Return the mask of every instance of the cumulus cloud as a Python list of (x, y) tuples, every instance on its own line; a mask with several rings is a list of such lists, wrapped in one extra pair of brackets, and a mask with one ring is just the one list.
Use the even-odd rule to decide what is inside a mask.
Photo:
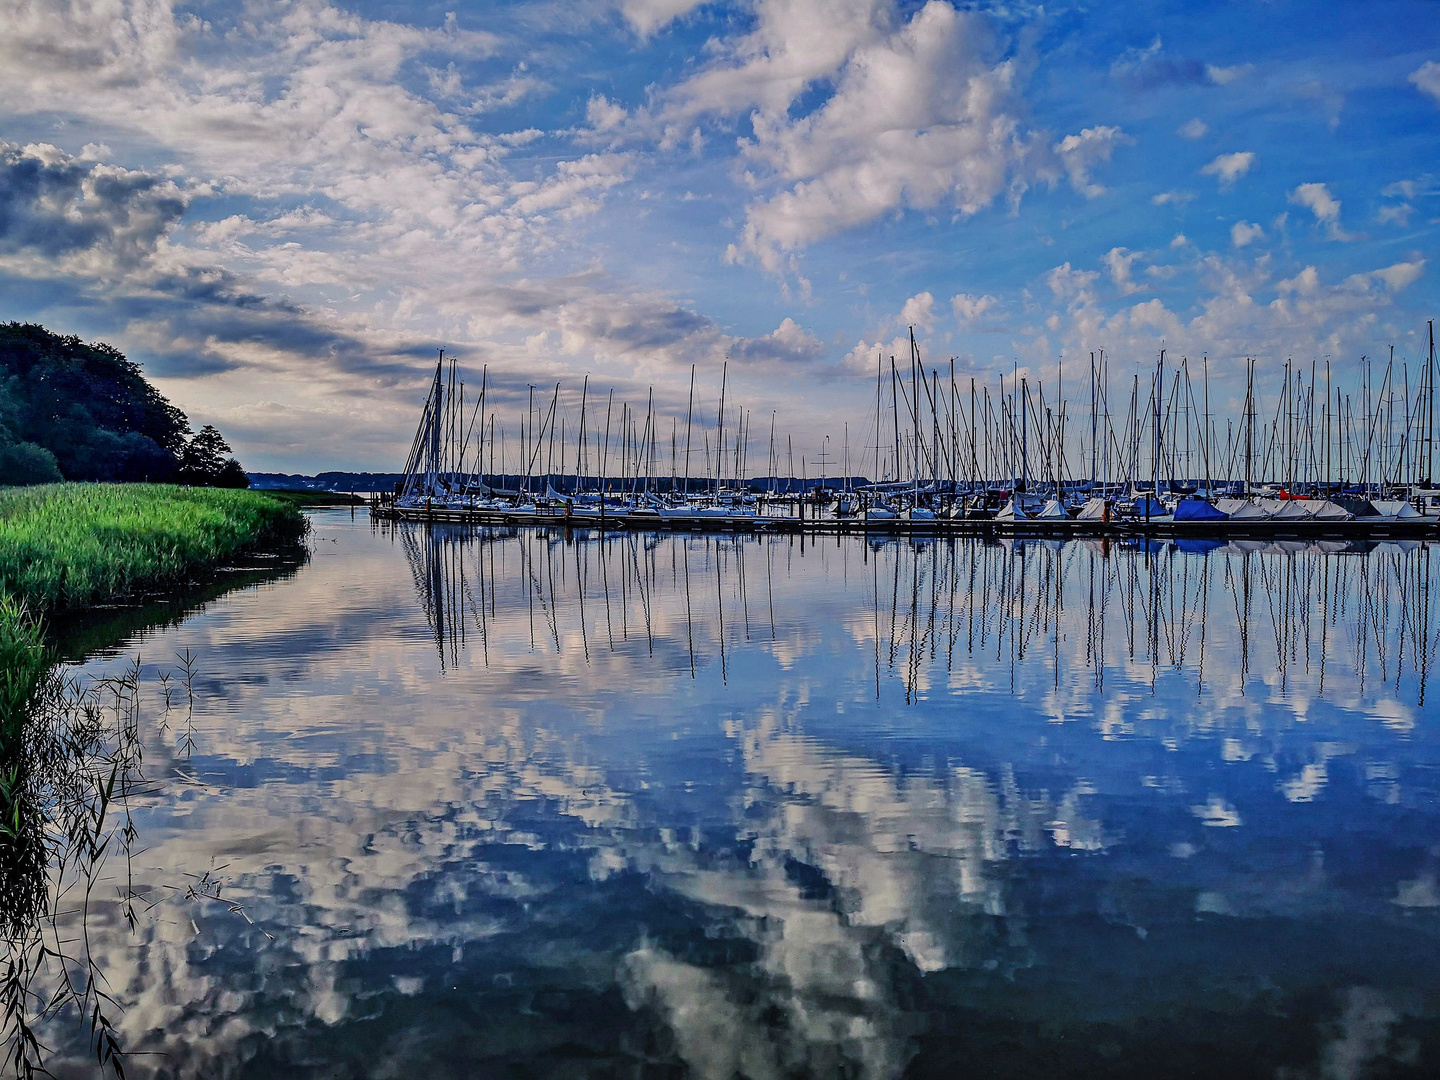
[(730, 340), (726, 354), (733, 360), (749, 363), (764, 364), (791, 365), (809, 362), (818, 358), (823, 350), (823, 344), (812, 334), (787, 317), (772, 333), (755, 338)]
[(1200, 170), (1201, 174), (1216, 176), (1221, 187), (1226, 188), (1231, 186), (1249, 171), (1255, 161), (1256, 155), (1248, 151), (1219, 155)]
[(1434, 99), (1440, 105), (1440, 63), (1433, 61), (1427, 61), (1408, 76), (1408, 81), (1412, 83), (1418, 90)]
[(1174, 205), (1183, 205), (1193, 200), (1195, 196), (1193, 192), (1181, 190), (1170, 190), (1158, 193), (1151, 198), (1152, 204), (1157, 206)]
[(1186, 139), (1197, 140), (1209, 133), (1209, 125), (1199, 118), (1193, 118), (1177, 129), (1177, 133)]
[(1230, 233), (1233, 246), (1240, 248), (1247, 246), (1254, 241), (1265, 237), (1264, 230), (1259, 224), (1239, 221), (1232, 225)]
[(1403, 227), (1408, 225), (1409, 218), (1414, 209), (1412, 205), (1406, 202), (1382, 205), (1376, 212), (1376, 222), (1383, 224), (1397, 224)]
[(1392, 292), (1398, 292), (1418, 280), (1423, 273), (1426, 262), (1422, 257), (1411, 261), (1399, 262), (1373, 272), (1373, 276), (1382, 283)]
[(1325, 227), (1333, 239), (1347, 238), (1340, 225), (1341, 202), (1331, 194), (1326, 184), (1313, 182), (1299, 185), (1289, 193), (1289, 202), (1309, 209), (1314, 215), (1317, 225)]
[[(1216, 376), (1225, 378), (1226, 357), (1295, 355), (1302, 353), (1358, 354), (1373, 347), (1377, 339), (1395, 339), (1405, 333), (1405, 323), (1386, 320), (1400, 312), (1398, 293), (1421, 276), (1425, 265), (1417, 253), (1409, 262), (1349, 276), (1328, 285), (1313, 266), (1296, 266), (1286, 278), (1274, 272), (1279, 254), (1252, 255), (1249, 250), (1206, 251), (1180, 239), (1184, 261), (1173, 269), (1195, 275), (1195, 296), (1180, 306), (1155, 298), (1133, 304), (1095, 288), (1100, 272), (1064, 263), (1039, 276), (1031, 301), (1042, 313), (1049, 299), (1051, 311), (1028, 340), (1013, 343), (1020, 362), (1043, 362), (1062, 350), (1067, 355), (1104, 347), (1115, 355), (1144, 355), (1164, 342), (1178, 354), (1211, 355)], [(1116, 261), (1106, 255), (1097, 264), (1107, 273)]]
[(588, 100), (586, 112), (586, 121), (595, 130), (601, 132), (611, 131), (620, 125), (626, 118), (627, 112), (624, 107), (607, 99), (604, 95), (596, 94)]
[(1078, 135), (1073, 134), (1066, 137), (1053, 148), (1062, 162), (1073, 188), (1088, 198), (1094, 198), (1104, 193), (1105, 187), (1090, 180), (1090, 172), (1097, 164), (1109, 162), (1116, 147), (1133, 141), (1114, 125), (1083, 129)]
[(13, 269), (28, 256), (40, 256), (46, 261), (33, 268), (36, 273), (49, 275), (59, 267), (47, 261), (59, 260), (71, 271), (95, 275), (124, 273), (148, 262), (184, 212), (189, 199), (173, 181), (161, 175), (78, 159), (48, 144), (14, 145), (0, 142), (0, 254)]
[[(784, 256), (836, 232), (868, 223), (898, 209), (932, 209), (947, 204), (962, 216), (976, 213), (1005, 191), (1012, 171), (1030, 150), (1016, 118), (1018, 72), (1014, 60), (995, 61), (996, 44), (987, 19), (932, 0), (903, 25), (889, 29), (879, 5), (853, 3), (811, 12), (815, 0), (762, 3), (759, 29), (738, 47), (741, 64), (717, 67), (679, 88), (675, 99), (686, 107), (734, 108), (754, 103), (753, 138), (743, 144), (744, 157), (787, 188), (750, 204), (735, 256), (754, 255), (767, 269), (780, 269)], [(835, 92), (813, 112), (792, 118), (788, 106), (813, 80), (833, 72)]]
[(1205, 71), (1208, 80), (1217, 85), (1228, 85), (1246, 76), (1254, 68), (1250, 63), (1230, 66), (1207, 65)]
[(928, 290), (907, 299), (902, 309), (900, 318), (901, 322), (907, 325), (916, 325), (930, 328), (933, 322), (933, 315), (934, 297)]
[(707, 0), (622, 0), (620, 7), (624, 17), (640, 37), (648, 37), (703, 4)]
[(998, 304), (997, 297), (987, 294), (977, 296), (963, 293), (952, 296), (951, 305), (956, 321), (964, 326), (973, 323)]
[(1304, 295), (1312, 295), (1317, 291), (1320, 285), (1318, 273), (1314, 265), (1309, 265), (1292, 278), (1280, 281), (1277, 285), (1277, 292), (1282, 294), (1293, 293)]
[(1096, 272), (1073, 269), (1068, 261), (1060, 266), (1054, 267), (1044, 275), (1044, 280), (1056, 298), (1085, 303), (1093, 302), (1094, 298), (1092, 287), (1099, 276)]
[(1106, 254), (1102, 261), (1107, 268), (1112, 282), (1122, 296), (1131, 294), (1140, 290), (1142, 286), (1132, 280), (1132, 266), (1140, 254), (1123, 247), (1114, 247)]

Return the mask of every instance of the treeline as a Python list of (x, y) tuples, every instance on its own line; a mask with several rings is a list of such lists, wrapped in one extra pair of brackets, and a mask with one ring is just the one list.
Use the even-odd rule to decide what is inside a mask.
[(56, 335), (38, 324), (0, 323), (0, 485), (26, 485), (64, 480), (176, 482), (200, 486), (248, 488), (249, 480), (219, 431), (208, 424), (193, 434), (187, 417), (145, 379), (138, 366), (109, 344), (82, 342), (78, 337)]

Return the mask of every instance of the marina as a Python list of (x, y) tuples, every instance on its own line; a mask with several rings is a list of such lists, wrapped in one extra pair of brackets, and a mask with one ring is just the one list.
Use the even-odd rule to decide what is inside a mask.
[[(893, 357), (877, 356), (873, 422), (856, 426), (874, 438), (851, 453), (850, 424), (845, 425), (838, 478), (825, 435), (812, 477), (803, 452), (797, 474), (793, 438), (776, 439), (777, 410), (772, 410), (763, 476), (748, 467), (757, 443), (750, 410), (726, 405), (728, 363), (722, 366), (716, 422), (697, 434), (694, 366), (682, 430), (679, 414), (669, 418), (668, 468), (652, 388), (643, 414), (607, 395), (602, 428), (590, 413), (588, 376), (581, 389), (573, 425), (557, 382), (547, 404), (530, 389), (513, 461), (493, 405), (487, 413), (488, 368), (469, 404), (457, 362), (441, 353), (400, 484), (370, 500), (378, 519), (578, 528), (761, 532), (1085, 536), (1149, 535), (1201, 539), (1427, 539), (1440, 535), (1440, 490), (1435, 485), (1436, 364), (1433, 321), (1428, 324), (1428, 354), (1415, 373), (1392, 353), (1382, 369), (1362, 356), (1355, 391), (1334, 385), (1329, 365), (1284, 363), (1273, 406), (1262, 402), (1255, 360), (1245, 360), (1245, 393), (1238, 417), (1212, 413), (1208, 358), (1196, 380), (1186, 357), (1177, 364), (1160, 351), (1146, 391), (1137, 370), (1121, 412), (1112, 411), (1110, 362), (1103, 352), (1089, 355), (1086, 395), (1077, 405), (1064, 396), (1064, 364), (1058, 362), (1052, 386), (1018, 373), (992, 391), (970, 378), (963, 394), (951, 358), (947, 378), (925, 366), (911, 329), (907, 380)], [(871, 465), (871, 477), (852, 471), (861, 462)]]

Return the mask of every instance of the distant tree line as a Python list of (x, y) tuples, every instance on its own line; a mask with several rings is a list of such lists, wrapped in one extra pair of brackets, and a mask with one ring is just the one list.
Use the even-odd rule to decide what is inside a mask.
[(0, 485), (34, 484), (63, 480), (176, 482), (202, 486), (248, 488), (249, 480), (219, 431), (209, 424), (192, 434), (188, 418), (145, 379), (138, 366), (107, 343), (84, 344), (78, 337), (56, 335), (38, 324), (0, 323)]

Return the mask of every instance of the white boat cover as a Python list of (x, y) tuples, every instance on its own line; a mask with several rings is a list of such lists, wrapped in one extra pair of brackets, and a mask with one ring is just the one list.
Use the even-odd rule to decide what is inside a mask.
[(1353, 516), (1348, 510), (1331, 500), (1325, 499), (1304, 500), (1311, 517), (1317, 520), (1330, 521), (1337, 521), (1350, 520)]
[(1081, 509), (1077, 516), (1079, 520), (1092, 521), (1103, 521), (1106, 516), (1106, 500), (1096, 497), (1088, 500)]
[(1216, 501), (1217, 508), (1228, 515), (1231, 520), (1265, 520), (1271, 516), (1270, 512), (1258, 504), (1245, 499), (1237, 498), (1224, 498)]
[(1271, 518), (1278, 521), (1287, 521), (1308, 520), (1312, 514), (1306, 504), (1307, 500), (1265, 500), (1267, 509), (1271, 509)]
[(1057, 499), (1050, 499), (1035, 516), (1037, 519), (1050, 520), (1069, 520), (1069, 515), (1061, 502)]
[(1013, 496), (996, 515), (995, 520), (1000, 521), (1028, 520), (1029, 516), (1018, 506)]
[(1381, 517), (1405, 520), (1418, 518), (1422, 516), (1411, 503), (1405, 500), (1385, 500), (1371, 499), (1371, 503)]

